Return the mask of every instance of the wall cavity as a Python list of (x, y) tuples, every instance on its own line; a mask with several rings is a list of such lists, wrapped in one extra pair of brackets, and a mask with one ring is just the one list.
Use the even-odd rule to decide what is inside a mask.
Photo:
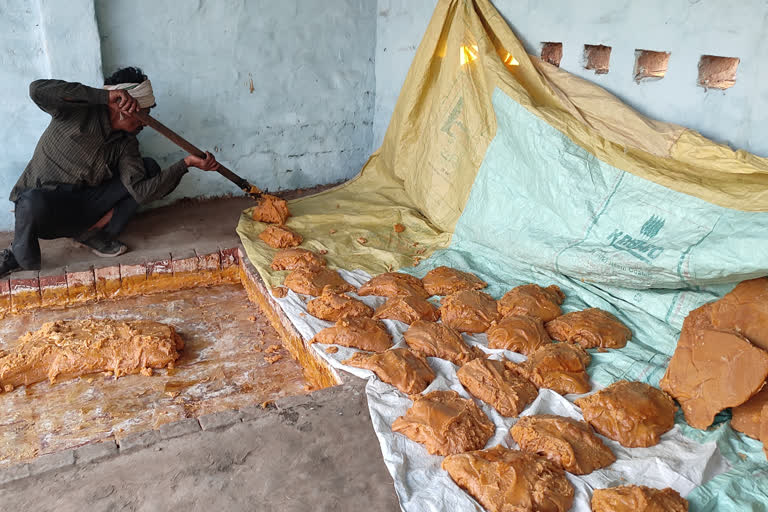
[(611, 47), (602, 45), (584, 45), (584, 53), (585, 69), (595, 71), (593, 72), (598, 75), (609, 73), (610, 65)]
[(703, 55), (699, 62), (698, 85), (702, 87), (723, 90), (733, 87), (736, 83), (736, 74), (740, 60), (739, 58), (725, 57), (709, 55)]
[(542, 60), (551, 64), (555, 66), (559, 67), (563, 54), (563, 47), (562, 43), (558, 42), (544, 42), (542, 45), (541, 54), (540, 56)]
[(659, 80), (664, 77), (668, 69), (670, 54), (669, 52), (664, 52), (645, 50), (636, 50), (635, 54), (636, 58), (634, 76), (635, 82)]

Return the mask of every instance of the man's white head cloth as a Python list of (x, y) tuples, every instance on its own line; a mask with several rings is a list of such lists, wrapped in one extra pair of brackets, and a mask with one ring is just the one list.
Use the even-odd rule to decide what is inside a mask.
[(103, 89), (110, 90), (125, 90), (138, 101), (140, 108), (147, 108), (155, 106), (155, 98), (150, 80), (146, 80), (140, 83), (124, 83), (113, 85), (105, 85)]

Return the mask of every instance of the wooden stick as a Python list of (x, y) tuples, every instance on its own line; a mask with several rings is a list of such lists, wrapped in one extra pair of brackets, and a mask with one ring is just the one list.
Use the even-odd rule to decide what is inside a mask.
[[(132, 114), (146, 124), (173, 142), (180, 147), (194, 156), (201, 158), (206, 158), (206, 154), (201, 150), (169, 128), (148, 114), (141, 112), (136, 112)], [(255, 199), (261, 197), (262, 191), (224, 166), (220, 164), (219, 173), (236, 185), (246, 193)]]

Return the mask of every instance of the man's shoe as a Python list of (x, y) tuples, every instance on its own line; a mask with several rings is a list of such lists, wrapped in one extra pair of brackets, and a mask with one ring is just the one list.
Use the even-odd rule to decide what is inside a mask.
[(3, 277), (11, 272), (20, 268), (20, 266), (16, 260), (11, 250), (9, 248), (4, 250), (0, 251), (0, 277)]
[(120, 241), (109, 238), (100, 233), (98, 233), (86, 239), (82, 239), (78, 240), (79, 243), (91, 249), (94, 254), (98, 256), (107, 258), (116, 257), (127, 252), (128, 247)]

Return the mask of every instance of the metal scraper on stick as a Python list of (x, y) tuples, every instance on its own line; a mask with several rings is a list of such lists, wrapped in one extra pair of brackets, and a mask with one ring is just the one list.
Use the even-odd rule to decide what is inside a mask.
[[(206, 158), (206, 154), (195, 146), (166, 126), (148, 114), (141, 112), (133, 112), (134, 116), (161, 134), (189, 153), (200, 158)], [(220, 164), (218, 172), (237, 186), (254, 199), (260, 199), (263, 193), (259, 188), (253, 185), (224, 166)]]

